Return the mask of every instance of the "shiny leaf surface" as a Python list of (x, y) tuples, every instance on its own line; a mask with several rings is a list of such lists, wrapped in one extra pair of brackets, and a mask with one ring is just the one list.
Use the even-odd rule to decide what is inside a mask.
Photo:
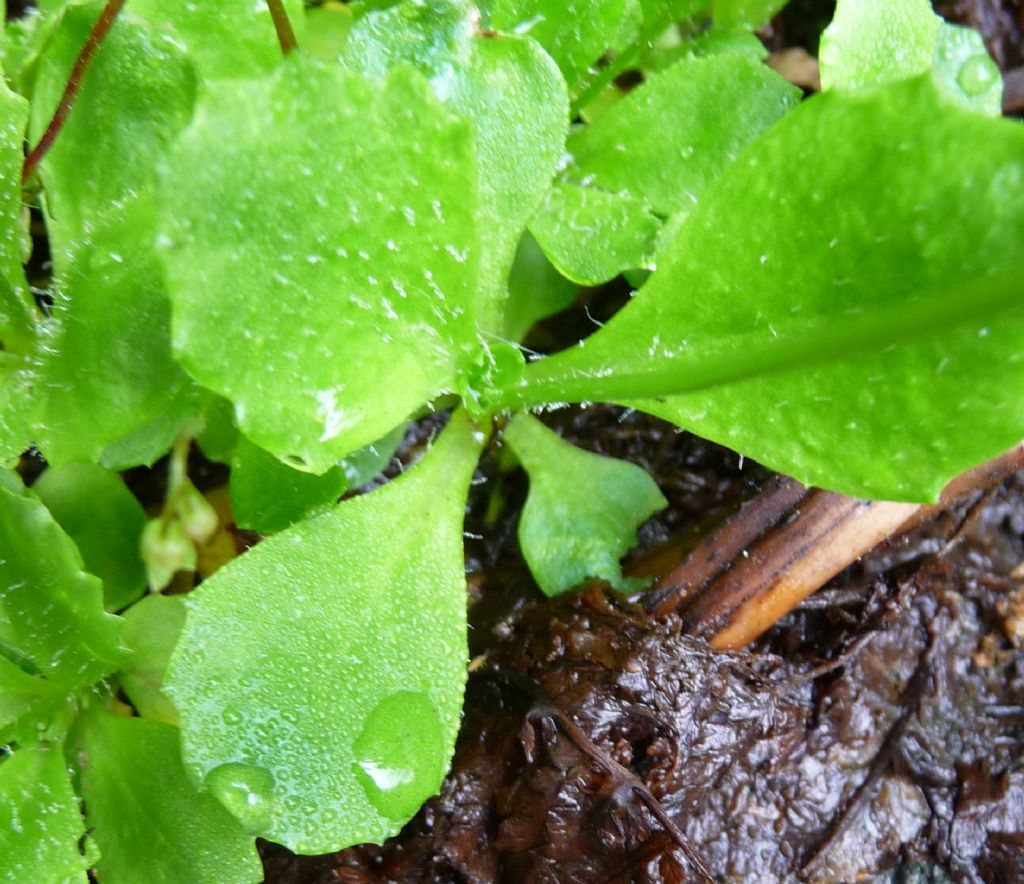
[(166, 667), (183, 629), (186, 614), (184, 598), (180, 596), (166, 596), (151, 593), (126, 611), (124, 615), (123, 643), (132, 653), (119, 672), (119, 678), (124, 692), (142, 717), (171, 724), (177, 725), (179, 720), (177, 711), (162, 690)]
[(239, 437), (231, 463), (230, 485), (232, 510), (238, 527), (268, 534), (282, 530), (307, 515), (325, 508), (336, 502), (346, 488), (346, 474), (340, 466), (333, 467), (321, 476), (305, 473), (288, 466), (244, 437)]
[(408, 1), (364, 16), (356, 23), (345, 45), (341, 62), (351, 69), (379, 77), (397, 66), (413, 65), (428, 78), (437, 96), (472, 126), (479, 176), (481, 228), (480, 328), (486, 332), (499, 332), (507, 277), (523, 229), (545, 193), (562, 156), (568, 124), (568, 98), (564, 82), (551, 58), (532, 40), (480, 31), (477, 10), (465, 0)]
[[(747, 53), (730, 53), (711, 57), (684, 59), (651, 78), (588, 126), (576, 132), (568, 140), (567, 149), (573, 160), (568, 172), (572, 180), (614, 193), (625, 193), (647, 202), (656, 212), (667, 215), (690, 210), (718, 174), (729, 165), (741, 149), (782, 117), (797, 102), (799, 91)], [(661, 121), (653, 127), (650, 120)]]
[(84, 835), (85, 826), (81, 816), (78, 800), (73, 792), (61, 748), (27, 747), (0, 761), (0, 849), (5, 877), (12, 882), (62, 882), (86, 884), (88, 864), (79, 849), (79, 841)]
[(466, 492), (483, 439), (464, 415), (458, 415), (421, 463), (394, 482), (281, 532), (221, 569), (189, 597), (185, 631), (171, 662), (166, 689), (181, 713), (185, 761), (193, 776), (237, 814), (251, 832), (278, 840), (298, 852), (317, 853), (390, 836), (438, 789), (452, 752), (459, 721), (466, 665), (466, 606), (461, 533)]
[(137, 884), (142, 881), (187, 881), (199, 884), (244, 884), (263, 880), (262, 868), (253, 839), (215, 798), (196, 789), (189, 779), (181, 760), (178, 730), (170, 725), (96, 711), (85, 719), (82, 742), (86, 754), (82, 772), (82, 790), (89, 826), (100, 853), (96, 874), (109, 884)]
[(954, 103), (989, 116), (1001, 116), (1002, 80), (998, 66), (990, 57), (980, 34), (976, 31), (944, 22), (925, 0), (842, 0), (838, 3), (835, 17), (821, 38), (821, 81), (824, 89), (861, 89), (912, 78), (931, 70), (941, 94)]
[(174, 151), (162, 187), (165, 265), (174, 303), (174, 343), (183, 363), (200, 382), (233, 401), (239, 426), (256, 444), (301, 469), (323, 473), (345, 455), (376, 440), (434, 396), (453, 387), (457, 353), (475, 342), (476, 245), (474, 168), (468, 129), (440, 107), (424, 81), (406, 69), (378, 84), (302, 57), (293, 57), (270, 78), (211, 86), (194, 122)]
[(493, 0), (491, 24), (498, 31), (527, 35), (544, 47), (558, 65), (571, 88), (588, 78), (591, 66), (609, 49), (618, 45), (624, 29), (637, 28), (639, 7), (631, 0), (525, 0)]
[(1021, 437), (1024, 333), (1019, 281), (1024, 273), (1024, 131), (1017, 122), (988, 119), (945, 103), (928, 77), (860, 95), (817, 96), (773, 129), (728, 171), (659, 257), (659, 269), (637, 298), (582, 346), (530, 367), (524, 382), (546, 387), (551, 400), (608, 398), (619, 401), (652, 396), (637, 406), (732, 447), (804, 482), (859, 496), (916, 500), (933, 499), (948, 478), (1014, 445)]
[(100, 579), (84, 572), (78, 549), (36, 497), (5, 484), (0, 490), (0, 590), (0, 651), (16, 662), (30, 664), (39, 673), (69, 688), (88, 685), (115, 669), (124, 657), (118, 642), (121, 621), (103, 611)]
[(117, 475), (98, 466), (83, 464), (68, 464), (63, 467), (47, 469), (33, 485), (32, 490), (78, 547), (86, 570), (103, 580), (104, 605), (108, 611), (118, 611), (137, 599), (145, 589), (145, 570), (139, 551), (139, 543), (146, 516), (140, 504)]
[(636, 465), (587, 452), (570, 444), (532, 417), (522, 413), (509, 424), (504, 435), (529, 476), (529, 494), (521, 516), (518, 533), (520, 544), (533, 576), (545, 594), (552, 596), (583, 585), (587, 578), (602, 578), (619, 590), (637, 589), (641, 582), (623, 578), (619, 561), (637, 543), (636, 528), (668, 503), (651, 477)]
[(623, 271), (633, 269), (653, 269), (656, 245), (662, 222), (648, 210), (642, 201), (617, 194), (570, 184), (560, 184), (552, 188), (538, 212), (531, 221), (530, 229), (539, 244), (557, 269), (567, 278), (583, 285), (596, 285), (609, 281)]

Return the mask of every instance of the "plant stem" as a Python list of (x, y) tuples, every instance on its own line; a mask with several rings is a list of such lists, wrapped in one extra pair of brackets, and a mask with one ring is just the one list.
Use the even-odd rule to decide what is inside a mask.
[(792, 479), (779, 477), (770, 482), (757, 496), (742, 506), (740, 510), (708, 535), (694, 548), (680, 565), (659, 577), (655, 585), (643, 598), (644, 608), (654, 616), (665, 616), (677, 609), (726, 572), (735, 561), (764, 534), (779, 523), (810, 493), (809, 489)]
[(598, 76), (571, 105), (570, 118), (575, 119), (586, 106), (610, 83), (620, 74), (639, 56), (642, 46), (650, 44), (645, 35), (641, 40), (625, 49), (608, 67), (604, 68)]
[(274, 25), (282, 54), (287, 55), (298, 48), (295, 35), (286, 11), (281, 0), (266, 0)]
[(185, 488), (189, 483), (188, 474), (188, 457), (193, 435), (189, 430), (183, 429), (176, 438), (169, 456), (168, 477), (168, 483), (164, 506), (160, 516), (165, 532), (170, 522), (174, 520), (178, 511), (178, 503)]
[(39, 164), (56, 139), (69, 113), (80, 90), (86, 73), (96, 53), (108, 34), (126, 0), (108, 0), (90, 32), (70, 72), (67, 83), (54, 113), (41, 138), (25, 159), (22, 171), (22, 183), (33, 176)]

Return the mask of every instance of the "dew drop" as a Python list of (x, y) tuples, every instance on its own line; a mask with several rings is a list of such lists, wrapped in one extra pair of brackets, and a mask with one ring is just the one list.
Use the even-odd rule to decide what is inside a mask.
[(436, 793), (444, 773), (445, 755), (441, 725), (435, 708), (424, 693), (409, 691), (399, 691), (382, 700), (367, 717), (362, 730), (353, 745), (355, 760), (353, 770), (369, 801), (379, 812), (390, 819), (405, 820), (411, 817), (428, 797)]
[(999, 76), (998, 69), (992, 60), (986, 55), (977, 54), (967, 59), (962, 66), (957, 76), (957, 82), (959, 86), (967, 96), (975, 97), (985, 94), (993, 85)]
[(221, 764), (209, 772), (204, 781), (204, 787), (226, 807), (239, 821), (248, 832), (255, 834), (264, 832), (270, 827), (275, 807), (274, 781), (270, 772), (264, 768), (237, 762)]

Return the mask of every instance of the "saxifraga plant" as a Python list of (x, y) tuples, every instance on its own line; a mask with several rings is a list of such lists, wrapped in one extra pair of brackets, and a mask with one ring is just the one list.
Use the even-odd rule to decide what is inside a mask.
[[(91, 866), (103, 882), (260, 880), (254, 835), (312, 854), (393, 835), (439, 787), (454, 749), (467, 666), (462, 517), (477, 458), (489, 440), (501, 439), (530, 477), (519, 541), (541, 589), (555, 595), (592, 576), (631, 590), (618, 565), (639, 524), (665, 503), (653, 480), (636, 467), (575, 449), (530, 414), (571, 402), (608, 402), (644, 410), (813, 484), (864, 497), (930, 501), (949, 477), (1017, 443), (1024, 429), (1024, 129), (1000, 116), (1001, 79), (976, 33), (940, 22), (925, 0), (843, 0), (821, 46), (822, 93), (807, 98), (768, 67), (753, 31), (784, 5), (778, 0), (489, 0), (367, 0), (303, 10), (301, 3), (70, 2), (40, 0), (36, 13), (6, 25), (0, 103), (0, 342), (0, 676), (0, 863), (8, 881), (84, 881)], [(217, 516), (186, 475), (190, 443), (230, 466), (233, 519), (271, 537), (219, 569), (188, 596), (151, 594), (182, 568), (208, 574), (195, 545), (217, 528)], [(637, 292), (609, 323), (569, 349), (539, 359), (520, 345), (530, 327), (576, 300), (578, 288), (626, 277)], [(452, 411), (446, 428), (411, 470), (374, 491), (335, 502), (379, 473), (409, 422), (432, 411)], [(149, 521), (117, 473), (171, 454), (164, 510)], [(45, 292), (27, 284), (29, 206), (39, 209), (53, 261)], [(14, 466), (32, 445), (50, 466), (29, 489)], [(628, 69), (644, 79), (631, 91), (615, 82)]]

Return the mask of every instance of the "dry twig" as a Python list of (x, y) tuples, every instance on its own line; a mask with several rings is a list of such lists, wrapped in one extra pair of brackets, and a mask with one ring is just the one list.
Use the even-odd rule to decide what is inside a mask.
[(660, 616), (678, 610), (689, 633), (706, 637), (717, 650), (738, 649), (755, 639), (821, 586), (883, 540), (918, 525), (954, 505), (970, 500), (1024, 467), (1024, 444), (999, 458), (961, 475), (947, 486), (938, 504), (929, 506), (857, 499), (819, 490), (810, 490), (791, 480), (778, 479), (702, 541), (682, 564), (659, 580), (645, 602), (649, 612)]

